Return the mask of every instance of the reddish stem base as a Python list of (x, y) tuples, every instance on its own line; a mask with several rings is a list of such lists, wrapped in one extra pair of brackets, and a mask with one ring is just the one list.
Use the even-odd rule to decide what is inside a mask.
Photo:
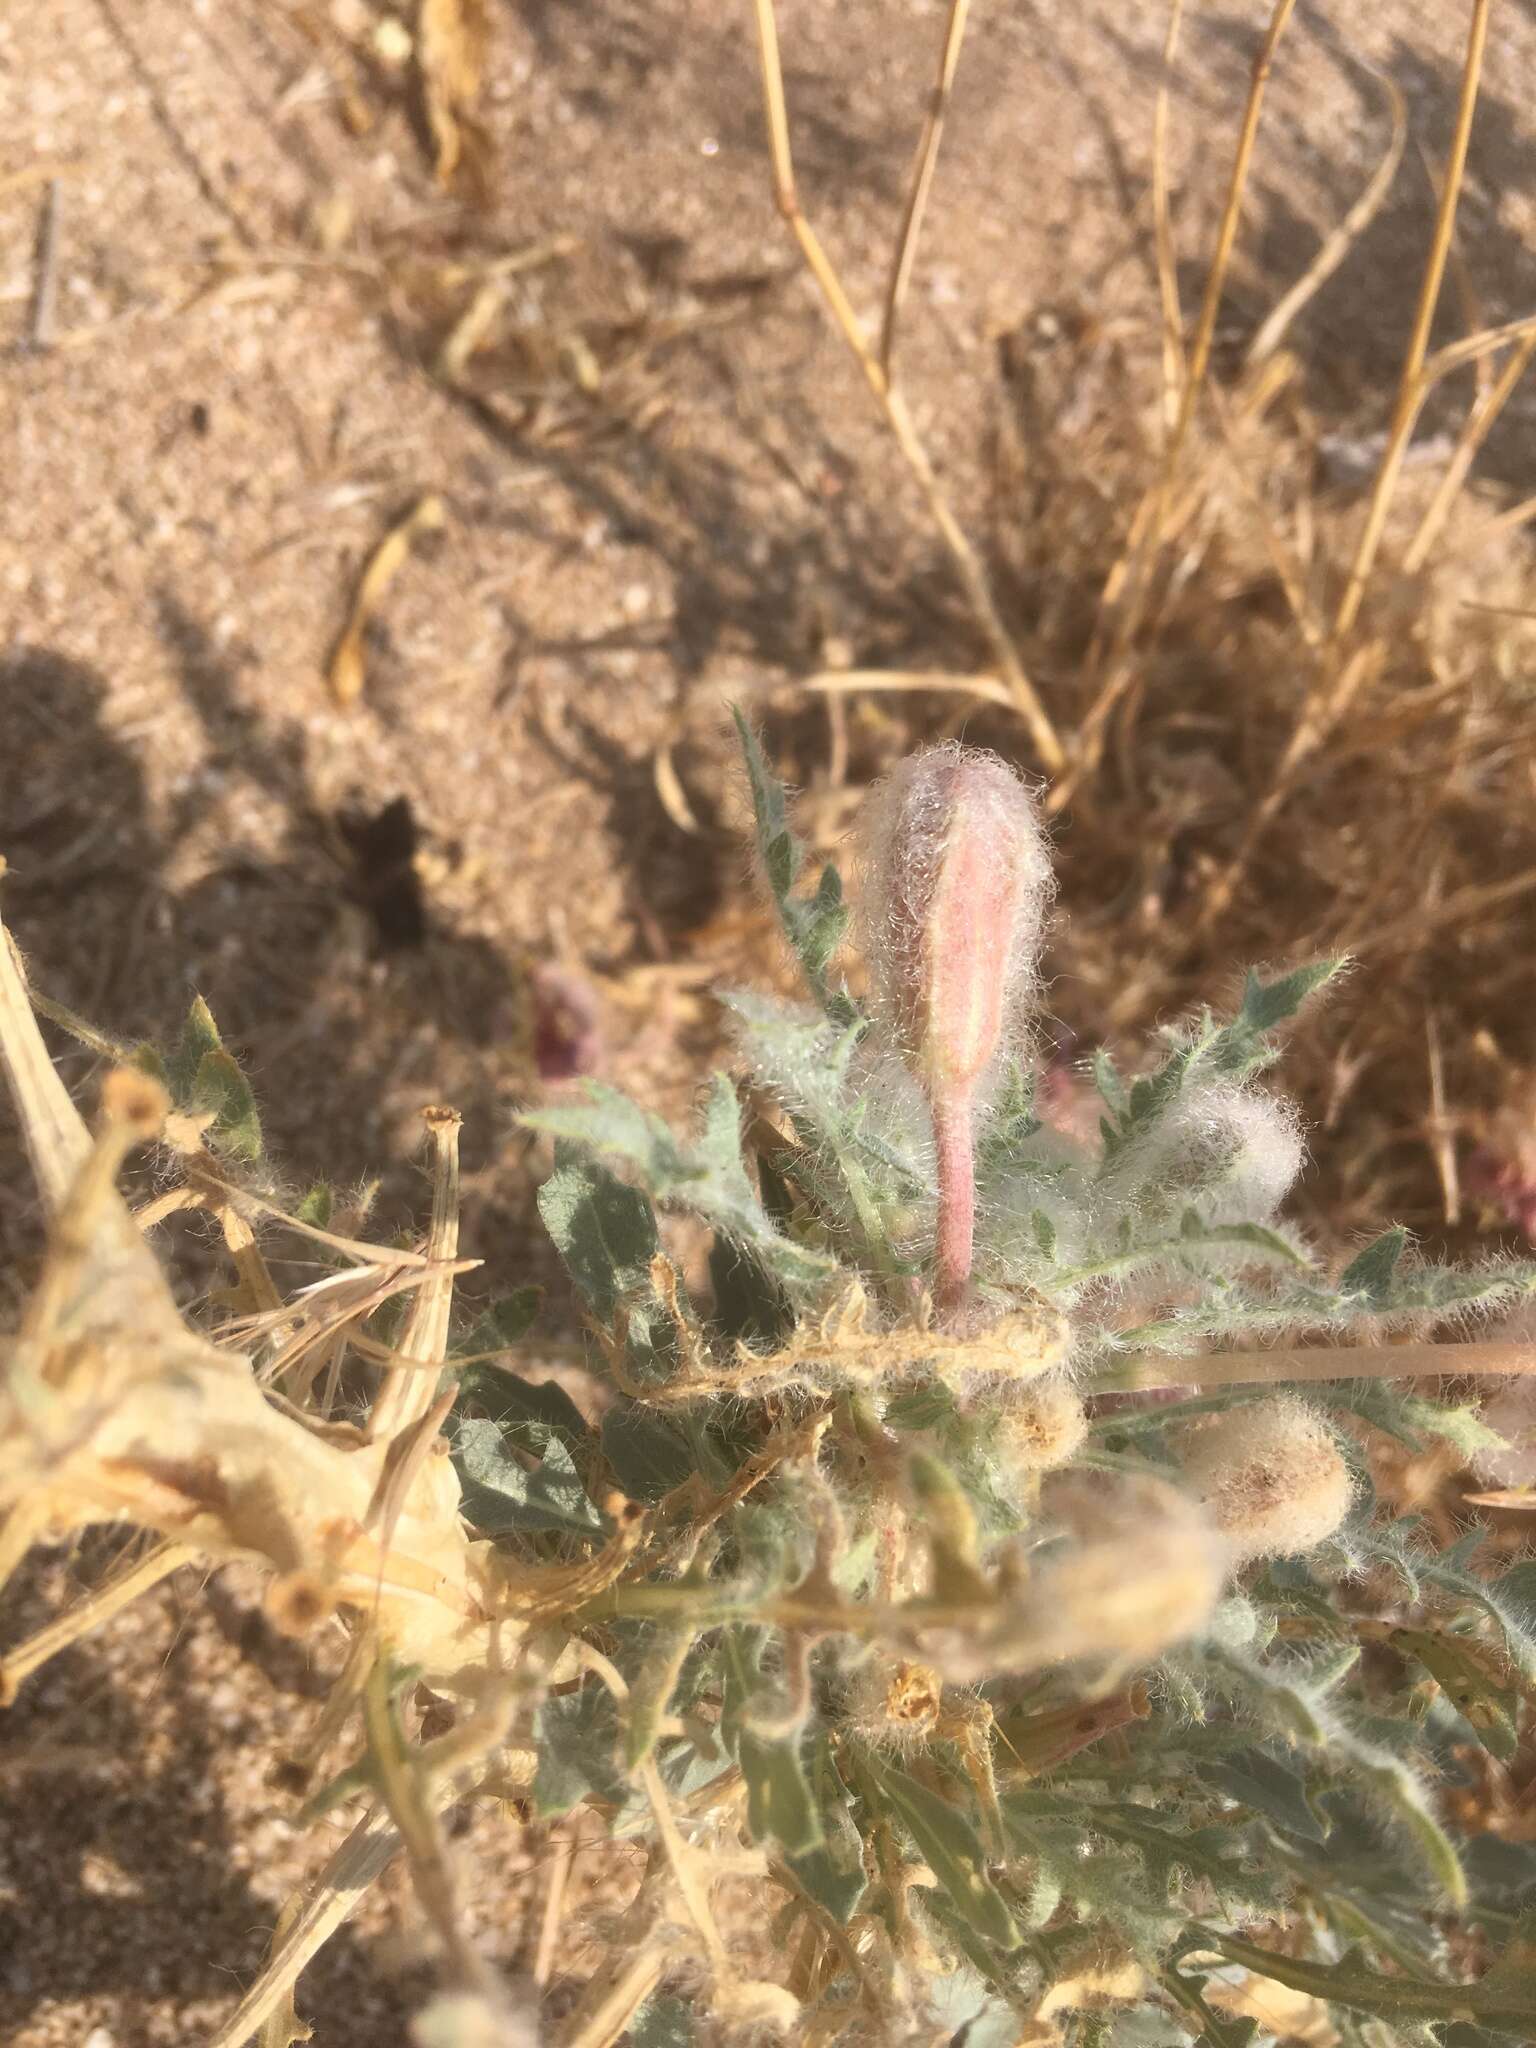
[(935, 1100), (932, 1105), (937, 1163), (938, 1203), (934, 1266), (934, 1301), (939, 1313), (950, 1318), (962, 1308), (968, 1295), (973, 1261), (975, 1206), (975, 1186), (973, 1136), (973, 1100), (969, 1093), (944, 1101)]

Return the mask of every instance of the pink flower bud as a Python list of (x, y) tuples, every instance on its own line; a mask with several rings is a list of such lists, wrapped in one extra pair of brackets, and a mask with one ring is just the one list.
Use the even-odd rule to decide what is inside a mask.
[(974, 1125), (978, 1099), (1000, 1062), (1034, 979), (1044, 917), (1052, 886), (1049, 850), (1033, 801), (1017, 776), (995, 757), (951, 743), (919, 753), (901, 764), (869, 798), (862, 827), (865, 873), (861, 925), (877, 1018), (928, 1096), (934, 1122), (940, 1192), (934, 1288), (941, 1306), (952, 1311), (962, 1302), (970, 1275), (974, 1226)]

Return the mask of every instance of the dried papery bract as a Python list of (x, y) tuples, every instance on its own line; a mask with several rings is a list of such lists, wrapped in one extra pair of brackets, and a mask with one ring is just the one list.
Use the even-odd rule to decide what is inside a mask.
[(1354, 1479), (1333, 1435), (1319, 1415), (1294, 1396), (1278, 1396), (1219, 1416), (1192, 1431), (1183, 1451), (1184, 1472), (1231, 1548), (1235, 1561), (1300, 1555), (1334, 1535), (1348, 1513), (1354, 1495)]
[(940, 1311), (952, 1317), (965, 1300), (971, 1274), (975, 1217), (974, 1145), (977, 1110), (1033, 988), (1044, 917), (1053, 887), (1048, 845), (1033, 802), (1019, 778), (995, 757), (951, 743), (910, 757), (870, 796), (862, 825), (864, 876), (861, 929), (878, 1021), (926, 1093), (933, 1120), (938, 1186), (933, 1292)]
[(904, 1658), (892, 1665), (886, 1657), (875, 1657), (861, 1667), (851, 1680), (842, 1706), (849, 1728), (876, 1747), (903, 1750), (917, 1748), (931, 1738), (940, 1721), (943, 1707), (941, 1679), (929, 1666)]
[[(53, 1228), (50, 1252), (0, 1384), (0, 1580), (31, 1544), (108, 1520), (149, 1530), (204, 1558), (250, 1560), (273, 1572), (267, 1611), (278, 1627), (302, 1633), (340, 1608), (374, 1629), (385, 1646), (447, 1683), (483, 1667), (494, 1645), (510, 1646), (525, 1628), (512, 1612), (520, 1588), (487, 1543), (473, 1541), (445, 1499), (429, 1436), (395, 1447), (332, 1440), (266, 1400), (246, 1357), (213, 1343), (183, 1322), (157, 1263), (118, 1191), (115, 1176), (128, 1150), (161, 1128), (167, 1101), (158, 1083), (131, 1069), (107, 1075), (94, 1144), (48, 1060), (6, 932), (0, 926), (0, 1068), (9, 1082)], [(403, 1253), (422, 1288), (446, 1278), (431, 1261)]]

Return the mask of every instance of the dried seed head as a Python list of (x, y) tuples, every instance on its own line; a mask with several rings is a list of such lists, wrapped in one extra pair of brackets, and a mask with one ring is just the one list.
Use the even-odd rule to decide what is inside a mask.
[(995, 1440), (999, 1460), (1009, 1473), (1038, 1473), (1067, 1466), (1081, 1445), (1088, 1429), (1085, 1408), (1075, 1388), (1064, 1378), (1056, 1374), (1038, 1380), (1018, 1394), (998, 1415)]
[(310, 1634), (335, 1611), (335, 1596), (313, 1573), (301, 1567), (274, 1581), (267, 1591), (264, 1602), (265, 1616), (281, 1634), (297, 1640)]
[(1226, 1540), (1236, 1561), (1299, 1555), (1334, 1534), (1349, 1511), (1354, 1491), (1350, 1470), (1325, 1422), (1299, 1399), (1286, 1395), (1236, 1409), (1192, 1431), (1182, 1453), (1183, 1470)]
[(870, 794), (861, 825), (864, 878), (860, 928), (877, 1011), (901, 1052), (930, 1093), (977, 1087), (1002, 1049), (1034, 978), (1045, 911), (1053, 888), (1048, 844), (1032, 799), (1017, 776), (997, 757), (951, 743), (912, 755)]

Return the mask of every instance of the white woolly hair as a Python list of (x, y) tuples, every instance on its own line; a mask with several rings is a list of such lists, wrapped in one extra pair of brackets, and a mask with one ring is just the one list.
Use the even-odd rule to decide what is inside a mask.
[(1192, 1429), (1180, 1450), (1184, 1474), (1229, 1544), (1236, 1562), (1301, 1555), (1333, 1535), (1345, 1520), (1354, 1499), (1355, 1480), (1333, 1434), (1321, 1416), (1299, 1398), (1285, 1394), (1235, 1408)]
[(1056, 1470), (1070, 1464), (1087, 1436), (1088, 1419), (1082, 1398), (1065, 1374), (1054, 1372), (1016, 1389), (998, 1410), (993, 1437), (994, 1451), (1007, 1478)]
[(1011, 928), (1005, 942), (1006, 1027), (993, 1071), (1015, 1044), (1035, 987), (1046, 916), (1055, 888), (1050, 845), (1034, 796), (1021, 777), (995, 754), (950, 741), (909, 756), (867, 794), (858, 825), (855, 844), (858, 889), (853, 936), (869, 971), (871, 1007), (887, 1039), (905, 1054), (917, 1049), (902, 1043), (901, 978), (905, 963), (921, 953), (923, 910), (952, 835), (954, 774), (965, 770), (964, 796), (974, 829), (991, 832), (999, 861), (1011, 863), (1022, 880)]
[(1197, 1086), (1173, 1103), (1146, 1137), (1131, 1146), (1111, 1177), (1111, 1185), (1137, 1184), (1148, 1202), (1164, 1195), (1184, 1206), (1196, 1206), (1214, 1220), (1270, 1223), (1301, 1170), (1306, 1149), (1297, 1111), (1287, 1099), (1220, 1078)]

